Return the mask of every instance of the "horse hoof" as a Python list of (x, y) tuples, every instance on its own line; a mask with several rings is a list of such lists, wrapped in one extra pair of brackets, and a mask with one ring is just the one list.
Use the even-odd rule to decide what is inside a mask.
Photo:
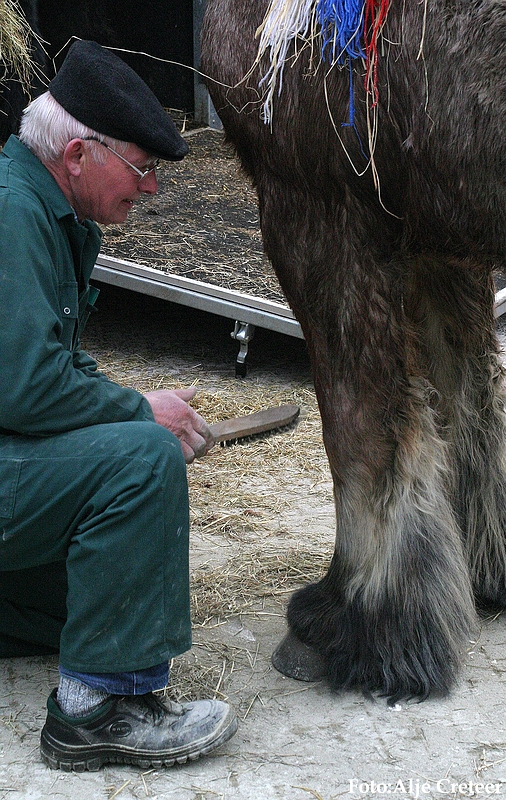
[(272, 656), (272, 664), (279, 672), (288, 677), (303, 681), (311, 682), (323, 679), (327, 673), (327, 667), (325, 659), (312, 648), (300, 641), (293, 633), (289, 632), (275, 650)]

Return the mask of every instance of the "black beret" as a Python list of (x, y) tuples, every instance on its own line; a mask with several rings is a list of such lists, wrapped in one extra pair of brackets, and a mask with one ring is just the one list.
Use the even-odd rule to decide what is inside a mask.
[(72, 45), (59, 71), (48, 87), (51, 95), (68, 113), (80, 122), (98, 133), (120, 140), (133, 143), (152, 154), (167, 160), (180, 160), (188, 153), (188, 146), (154, 94), (136, 72), (117, 56), (94, 41), (79, 40)]

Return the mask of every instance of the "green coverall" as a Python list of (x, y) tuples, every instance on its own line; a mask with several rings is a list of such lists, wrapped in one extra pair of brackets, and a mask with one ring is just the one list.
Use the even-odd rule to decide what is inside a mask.
[(89, 280), (100, 246), (100, 228), (92, 221), (80, 222), (49, 171), (16, 137), (11, 137), (0, 155), (0, 366), (0, 657), (60, 651), (60, 664), (67, 669), (83, 672), (128, 672), (153, 667), (188, 649), (191, 645), (188, 552), (188, 501), (185, 463), (179, 441), (155, 421), (149, 403), (137, 392), (114, 383), (98, 371), (96, 363), (80, 349), (79, 336), (89, 309)]

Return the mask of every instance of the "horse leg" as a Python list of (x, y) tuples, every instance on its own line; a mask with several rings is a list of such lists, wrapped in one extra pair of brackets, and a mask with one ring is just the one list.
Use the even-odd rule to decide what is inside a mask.
[(406, 310), (419, 332), (419, 347), (438, 395), (436, 407), (441, 433), (448, 443), (451, 466), (451, 491), (455, 516), (460, 528), (476, 600), (481, 605), (506, 606), (506, 433), (504, 369), (500, 360), (493, 311), (494, 286), (491, 269), (468, 260), (440, 259), (431, 263), (421, 259), (413, 265), (411, 290), (407, 293)]
[[(333, 477), (337, 520), (335, 552), (328, 572), (323, 579), (296, 592), (288, 605), (289, 640), (276, 652), (275, 665), (283, 672), (299, 677), (323, 664), (334, 689), (356, 686), (388, 695), (392, 702), (405, 695), (425, 696), (432, 690), (448, 691), (454, 681), (463, 650), (475, 622), (473, 598), (460, 535), (448, 497), (448, 446), (440, 435), (430, 401), (433, 389), (418, 365), (415, 337), (405, 318), (402, 292), (403, 268), (381, 260), (367, 248), (368, 237), (349, 224), (350, 214), (329, 206), (291, 185), (290, 189), (270, 175), (264, 192), (261, 175), (258, 183), (263, 235), (268, 253), (306, 337), (322, 419), (324, 440)], [(297, 671), (302, 659), (292, 644), (298, 642), (317, 655)]]

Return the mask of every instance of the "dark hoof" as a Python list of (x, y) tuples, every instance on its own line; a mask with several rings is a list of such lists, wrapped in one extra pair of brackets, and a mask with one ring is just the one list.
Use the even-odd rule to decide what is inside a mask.
[(293, 633), (289, 632), (275, 650), (272, 656), (272, 664), (279, 672), (287, 676), (298, 680), (311, 682), (323, 679), (327, 673), (327, 667), (325, 659), (313, 649), (300, 641)]

